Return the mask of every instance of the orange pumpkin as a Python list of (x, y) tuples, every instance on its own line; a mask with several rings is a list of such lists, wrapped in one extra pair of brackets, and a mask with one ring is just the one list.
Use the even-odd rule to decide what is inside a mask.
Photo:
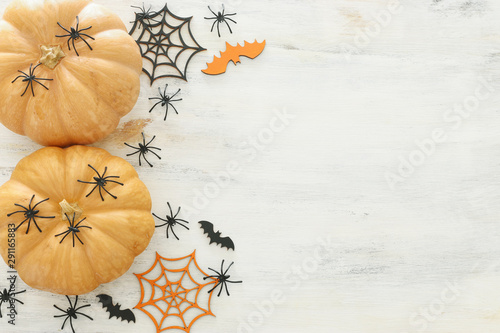
[(102, 6), (95, 4), (90, 0), (15, 0), (6, 7), (0, 26), (0, 109), (0, 121), (9, 129), (19, 134), (26, 135), (42, 145), (66, 146), (74, 144), (89, 144), (104, 138), (116, 128), (120, 119), (132, 109), (138, 98), (140, 87), (139, 77), (142, 69), (142, 60), (139, 48), (118, 16)]
[(31, 287), (65, 295), (76, 295), (90, 292), (101, 284), (114, 280), (126, 272), (133, 262), (134, 258), (146, 248), (155, 230), (155, 226), (151, 211), (151, 201), (150, 194), (132, 166), (126, 160), (111, 155), (103, 149), (84, 146), (73, 146), (65, 149), (54, 147), (43, 148), (22, 159), (13, 172), (10, 180), (0, 187), (0, 252), (8, 266), (14, 266), (22, 280)]

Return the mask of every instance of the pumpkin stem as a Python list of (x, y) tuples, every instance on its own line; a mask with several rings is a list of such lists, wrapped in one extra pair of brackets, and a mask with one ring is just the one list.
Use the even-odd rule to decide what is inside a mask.
[(41, 52), (41, 56), (39, 60), (40, 62), (41, 63), (51, 69), (54, 69), (62, 58), (66, 56), (59, 45), (55, 46), (46, 46), (42, 45), (40, 46)]
[(70, 203), (65, 200), (67, 199), (63, 199), (59, 204), (61, 207), (62, 211), (61, 215), (63, 220), (67, 220), (68, 222), (67, 216), (69, 216), (73, 217), (73, 213), (74, 215), (74, 219), (79, 219), (79, 217), (83, 214), (83, 210), (79, 207), (77, 203)]

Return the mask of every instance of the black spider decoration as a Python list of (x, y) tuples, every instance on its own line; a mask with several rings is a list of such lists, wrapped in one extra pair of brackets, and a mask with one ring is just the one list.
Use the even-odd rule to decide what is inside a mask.
[(154, 104), (152, 108), (149, 110), (149, 114), (160, 102), (162, 107), (165, 106), (165, 113), (164, 122), (167, 118), (169, 105), (173, 108), (176, 114), (178, 114), (178, 113), (175, 107), (172, 103), (172, 102), (181, 101), (182, 99), (183, 98), (177, 99), (172, 99), (179, 93), (180, 89), (180, 87), (176, 93), (170, 96), (166, 94), (166, 89), (167, 91), (168, 84), (166, 84), (163, 92), (162, 94), (161, 90), (159, 86), (158, 89), (160, 97), (152, 97), (148, 99), (151, 100), (159, 100), (158, 102)]
[(32, 65), (34, 64), (30, 64), (29, 73), (28, 75), (24, 72), (20, 70), (17, 71), (22, 74), (18, 76), (10, 83), (14, 83), (17, 79), (22, 78), (22, 82), (27, 82), (26, 88), (25, 89), (21, 95), (22, 97), (25, 94), (29, 87), (31, 87), (32, 96), (34, 97), (35, 96), (33, 86), (33, 82), (36, 82), (47, 90), (49, 90), (50, 89), (40, 82), (40, 80), (51, 81), (54, 79), (42, 78), (37, 77), (34, 73), (37, 67), (41, 65), (41, 63), (38, 63), (33, 69)]
[(64, 235), (61, 240), (60, 245), (66, 237), (72, 232), (73, 248), (75, 245), (75, 236), (82, 245), (84, 245), (84, 244), (77, 234), (78, 233), (80, 232), (79, 228), (87, 228), (92, 229), (92, 227), (88, 226), (80, 225), (86, 218), (86, 217), (81, 220), (75, 225), (75, 214), (74, 212), (73, 216), (71, 220), (65, 212), (65, 215), (70, 225), (69, 226), (67, 231), (60, 233), (54, 236), (57, 237), (63, 235)]
[(143, 67), (143, 71), (148, 77), (152, 86), (154, 81), (160, 78), (179, 78), (187, 81), (186, 73), (189, 63), (194, 55), (206, 49), (199, 45), (192, 33), (190, 27), (190, 23), (193, 17), (185, 18), (177, 16), (168, 10), (167, 4), (161, 10), (154, 12), (141, 8), (142, 12), (136, 14), (135, 20), (129, 34), (134, 37), (140, 48), (142, 57), (146, 60)]
[(56, 37), (68, 37), (67, 44), (69, 50), (71, 50), (70, 43), (71, 40), (74, 49), (77, 56), (79, 56), (78, 52), (75, 46), (75, 41), (79, 39), (80, 39), (88, 46), (90, 50), (93, 50), (91, 46), (89, 44), (84, 38), (85, 37), (95, 40), (96, 39), (87, 34), (81, 32), (88, 30), (92, 28), (92, 26), (86, 27), (88, 28), (79, 29), (79, 18), (80, 17), (76, 16), (76, 22), (77, 20), (76, 26), (75, 28), (71, 27), (70, 26), (70, 30), (69, 30), (65, 28), (58, 22), (57, 23), (60, 27), (68, 33), (69, 34), (61, 35), (56, 35)]
[(215, 20), (211, 27), (211, 31), (212, 33), (215, 25), (216, 24), (217, 24), (217, 28), (218, 36), (221, 37), (219, 26), (222, 23), (226, 23), (227, 27), (232, 35), (232, 31), (230, 26), (228, 22), (226, 21), (228, 20), (236, 24), (238, 23), (229, 17), (229, 16), (233, 16), (237, 13), (225, 14), (225, 9), (223, 4), (222, 7), (222, 12), (219, 11), (217, 14), (208, 6), (209, 10), (211, 11), (214, 16), (215, 17), (205, 17), (205, 19), (209, 19), (207, 20), (213, 19)]
[(17, 292), (12, 292), (12, 288), (11, 290), (10, 288), (8, 292), (6, 288), (5, 287), (2, 293), (0, 293), (0, 318), (2, 318), (1, 307), (1, 305), (5, 302), (7, 302), (11, 304), (16, 302), (16, 301), (22, 304), (24, 304), (23, 302), (14, 297), (16, 295), (25, 292), (26, 290), (21, 291)]
[(145, 138), (144, 133), (141, 133), (143, 138), (143, 139), (142, 143), (138, 143), (138, 147), (135, 147), (127, 143), (123, 143), (127, 146), (136, 150), (135, 152), (128, 154), (125, 156), (130, 156), (139, 153), (139, 166), (141, 166), (141, 157), (143, 157), (150, 167), (154, 166), (147, 160), (145, 155), (149, 152), (150, 152), (160, 159), (162, 158), (151, 149), (161, 150), (161, 149), (157, 147), (149, 146), (156, 136), (152, 136), (154, 137), (147, 143), (145, 143)]
[(114, 180), (109, 179), (112, 178), (121, 178), (118, 176), (108, 176), (104, 177), (107, 171), (107, 167), (105, 167), (102, 177), (100, 174), (96, 169), (89, 164), (87, 165), (91, 168), (92, 168), (97, 175), (97, 177), (93, 177), (94, 181), (92, 182), (78, 180), (78, 182), (89, 184), (94, 184), (95, 186), (93, 188), (86, 196), (87, 198), (97, 187), (102, 201), (104, 201), (104, 200), (101, 189), (102, 189), (112, 197), (117, 200), (117, 197), (109, 192), (105, 187), (108, 183), (109, 182), (117, 184), (123, 186), (124, 184)]
[(70, 305), (66, 310), (63, 310), (56, 305), (54, 305), (54, 307), (63, 312), (65, 313), (61, 315), (54, 315), (55, 318), (60, 317), (66, 317), (60, 330), (64, 329), (65, 324), (68, 319), (69, 319), (71, 328), (73, 333), (75, 333), (75, 331), (72, 322), (73, 319), (77, 319), (77, 314), (82, 315), (90, 319), (90, 321), (94, 319), (84, 313), (77, 311), (85, 307), (91, 306), (88, 304), (81, 306), (77, 308), (78, 296), (77, 294), (76, 297), (74, 305), (72, 303), (69, 297), (67, 295), (66, 298), (67, 298)]
[(173, 233), (177, 240), (179, 240), (173, 229), (173, 227), (177, 224), (178, 224), (188, 230), (190, 229), (185, 225), (182, 223), (189, 223), (189, 222), (182, 219), (176, 218), (179, 213), (181, 209), (181, 207), (178, 208), (178, 210), (175, 215), (173, 213), (170, 205), (168, 201), (167, 204), (169, 208), (170, 214), (171, 215), (166, 215), (166, 219), (161, 218), (156, 215), (155, 213), (151, 214), (160, 220), (164, 221), (166, 223), (159, 225), (155, 225), (155, 227), (162, 227), (166, 225), (167, 225), (166, 234), (167, 238), (169, 238), (169, 229), (171, 229)]
[(30, 200), (28, 207), (26, 207), (16, 203), (14, 205), (22, 208), (24, 210), (20, 210), (7, 214), (7, 217), (19, 213), (23, 213), (25, 218), (16, 228), (15, 226), (15, 232), (24, 222), (28, 221), (28, 226), (26, 230), (27, 235), (32, 221), (40, 232), (42, 232), (38, 225), (37, 226), (36, 218), (55, 218), (55, 216), (42, 216), (38, 215), (39, 211), (38, 209), (35, 209), (38, 205), (50, 199), (48, 198), (40, 201), (33, 206), (32, 205), (33, 200), (35, 196), (34, 193)]
[(234, 262), (233, 262), (229, 265), (225, 271), (224, 271), (223, 267), (224, 263), (224, 260), (222, 260), (220, 273), (213, 269), (212, 268), (208, 268), (217, 274), (215, 275), (204, 277), (204, 280), (208, 278), (212, 278), (217, 280), (216, 284), (212, 289), (207, 292), (210, 293), (220, 285), (220, 290), (217, 296), (219, 297), (224, 287), (228, 296), (230, 296), (227, 285), (227, 283), (242, 283), (242, 281), (232, 281), (228, 280), (231, 276), (226, 274)]
[(139, 30), (142, 26), (145, 28), (149, 26), (151, 24), (148, 22), (152, 21), (156, 23), (158, 23), (158, 21), (153, 18), (157, 13), (153, 11), (151, 11), (151, 4), (150, 7), (146, 10), (143, 2), (142, 7), (136, 6), (131, 6), (132, 8), (136, 8), (140, 10), (140, 12), (139, 13), (135, 12), (135, 21), (129, 22), (131, 23), (138, 22), (139, 24)]

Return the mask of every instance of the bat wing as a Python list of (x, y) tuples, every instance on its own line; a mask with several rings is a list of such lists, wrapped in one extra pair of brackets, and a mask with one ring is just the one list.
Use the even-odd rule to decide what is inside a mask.
[(211, 222), (207, 221), (199, 221), (199, 223), (201, 226), (201, 228), (204, 232), (204, 234), (207, 234), (211, 241), (215, 233), (214, 230), (213, 225)]
[(207, 64), (207, 68), (201, 71), (204, 73), (211, 75), (218, 75), (223, 73), (226, 71), (228, 63), (231, 61), (235, 64), (240, 62), (239, 56), (244, 56), (253, 59), (262, 53), (265, 47), (266, 41), (264, 40), (261, 44), (256, 41), (253, 43), (248, 43), (245, 41), (243, 46), (239, 45), (233, 46), (226, 42), (226, 50), (222, 52), (220, 57), (215, 56), (212, 62)]
[(226, 247), (228, 250), (231, 249), (234, 251), (234, 244), (231, 238), (229, 237), (221, 237), (218, 243), (222, 246), (220, 247)]
[(102, 304), (104, 309), (110, 314), (109, 318), (115, 317), (122, 320), (127, 320), (127, 322), (133, 321), (135, 324), (135, 316), (133, 312), (129, 309), (122, 310), (120, 309), (121, 305), (117, 304), (113, 306), (112, 298), (111, 296), (104, 294), (99, 294), (97, 296)]

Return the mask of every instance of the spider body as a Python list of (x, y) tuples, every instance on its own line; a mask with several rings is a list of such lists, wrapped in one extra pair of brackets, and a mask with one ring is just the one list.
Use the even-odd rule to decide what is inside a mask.
[(154, 149), (158, 150), (162, 150), (160, 148), (156, 147), (149, 146), (155, 138), (155, 136), (147, 143), (145, 142), (145, 138), (144, 133), (141, 133), (143, 138), (143, 139), (142, 143), (138, 143), (138, 147), (135, 147), (127, 143), (124, 144), (127, 145), (127, 146), (136, 150), (135, 152), (128, 154), (125, 156), (130, 156), (135, 154), (139, 154), (139, 166), (141, 166), (141, 158), (143, 158), (147, 162), (150, 167), (154, 167), (153, 166), (146, 158), (146, 154), (150, 152), (151, 153), (160, 159), (162, 158), (152, 150)]
[(106, 186), (109, 182), (117, 184), (123, 186), (124, 184), (114, 180), (113, 180), (109, 178), (119, 178), (119, 176), (108, 176), (104, 177), (107, 171), (107, 167), (106, 166), (102, 175), (93, 167), (89, 164), (87, 165), (91, 168), (92, 168), (97, 175), (93, 177), (94, 182), (90, 182), (86, 181), (78, 180), (78, 182), (89, 184), (93, 184), (95, 185), (92, 189), (86, 196), (87, 197), (91, 194), (92, 194), (97, 187), (102, 201), (104, 201), (104, 198), (101, 190), (103, 190), (116, 200), (118, 198), (117, 197), (109, 192), (106, 188)]
[(227, 285), (227, 283), (242, 283), (242, 281), (229, 281), (230, 275), (227, 275), (227, 273), (230, 268), (233, 264), (235, 262), (233, 262), (229, 265), (225, 271), (224, 270), (223, 266), (224, 264), (224, 260), (222, 260), (220, 273), (213, 269), (212, 268), (208, 268), (217, 274), (209, 276), (203, 278), (205, 279), (210, 278), (215, 279), (216, 283), (214, 287), (210, 290), (207, 292), (210, 293), (214, 290), (220, 285), (220, 289), (218, 294), (217, 296), (219, 297), (224, 287), (228, 296), (230, 296)]
[[(156, 22), (154, 23), (158, 23), (158, 21), (154, 20), (153, 17), (157, 15), (157, 13), (153, 11), (151, 11), (151, 5), (146, 11), (144, 4), (144, 2), (142, 6), (143, 7), (135, 6), (131, 6), (132, 8), (136, 8), (140, 10), (140, 12), (139, 13), (135, 12), (136, 18), (136, 20), (139, 24), (139, 30), (141, 26), (141, 25), (145, 27), (149, 26), (149, 22), (150, 20)], [(133, 22), (135, 21), (131, 22), (129, 23), (135, 23)]]
[(18, 70), (18, 72), (22, 74), (18, 76), (10, 83), (14, 83), (17, 79), (22, 78), (21, 82), (27, 82), (26, 88), (25, 89), (21, 95), (23, 97), (27, 90), (31, 87), (32, 96), (34, 97), (35, 96), (33, 86), (33, 82), (36, 82), (47, 90), (48, 90), (48, 87), (41, 83), (40, 80), (51, 81), (54, 79), (41, 78), (37, 77), (34, 73), (37, 67), (41, 65), (41, 63), (39, 63), (33, 68), (32, 63), (30, 66), (29, 70), (29, 74), (26, 73), (22, 71)]
[(222, 6), (222, 12), (219, 11), (217, 14), (208, 6), (209, 10), (211, 11), (214, 16), (212, 17), (205, 17), (205, 19), (211, 19), (215, 20), (211, 28), (211, 33), (213, 30), (215, 25), (217, 25), (217, 29), (218, 35), (221, 38), (219, 25), (222, 23), (226, 24), (231, 34), (232, 34), (232, 31), (230, 26), (228, 22), (227, 23), (228, 20), (236, 24), (237, 24), (237, 22), (229, 17), (229, 16), (233, 16), (237, 13), (225, 14), (225, 9), (223, 4)]
[(0, 293), (0, 318), (2, 318), (1, 307), (1, 305), (5, 302), (7, 302), (11, 304), (16, 302), (16, 301), (22, 304), (24, 304), (23, 302), (14, 297), (16, 295), (25, 292), (26, 290), (21, 291), (17, 292), (10, 292), (12, 291), (11, 288), (8, 292), (6, 288), (4, 288), (3, 292)]
[(169, 238), (169, 229), (171, 229), (173, 233), (177, 240), (179, 240), (173, 229), (174, 226), (178, 224), (188, 230), (190, 229), (185, 225), (182, 223), (189, 223), (189, 222), (182, 219), (177, 218), (178, 213), (179, 214), (181, 207), (178, 208), (178, 210), (175, 215), (173, 213), (170, 204), (167, 202), (170, 211), (170, 215), (166, 215), (166, 219), (161, 218), (157, 216), (157, 215), (153, 213), (152, 215), (161, 220), (165, 222), (164, 224), (158, 225), (154, 227), (161, 227), (167, 225), (166, 234), (167, 238)]
[(66, 298), (67, 298), (70, 305), (66, 310), (64, 310), (55, 305), (53, 306), (56, 308), (64, 313), (65, 314), (59, 315), (54, 315), (55, 318), (60, 317), (66, 317), (60, 330), (64, 329), (67, 320), (69, 319), (71, 328), (73, 333), (75, 333), (74, 326), (73, 328), (72, 320), (78, 318), (77, 315), (81, 315), (93, 320), (91, 317), (77, 310), (83, 309), (82, 308), (90, 306), (90, 304), (88, 304), (81, 306), (77, 308), (76, 306), (78, 301), (78, 296), (77, 294), (74, 305), (72, 303), (69, 297), (67, 295)]
[(61, 35), (56, 35), (56, 37), (68, 37), (67, 42), (68, 49), (71, 50), (70, 44), (70, 40), (71, 41), (76, 54), (79, 56), (78, 52), (75, 46), (75, 41), (79, 39), (80, 39), (88, 46), (90, 50), (93, 50), (91, 46), (89, 44), (85, 39), (84, 37), (91, 38), (89, 39), (95, 40), (94, 38), (87, 34), (81, 32), (88, 30), (92, 28), (92, 26), (86, 27), (88, 28), (79, 29), (79, 18), (80, 17), (76, 16), (77, 23), (75, 28), (71, 27), (70, 26), (70, 30), (69, 30), (65, 28), (58, 22), (57, 23), (61, 28), (67, 32), (67, 34)]
[(54, 236), (56, 237), (64, 235), (60, 242), (61, 244), (67, 236), (71, 233), (73, 242), (73, 248), (75, 245), (75, 236), (81, 244), (84, 245), (84, 244), (77, 234), (78, 233), (80, 232), (79, 228), (84, 228), (93, 229), (89, 226), (80, 225), (86, 218), (81, 219), (76, 225), (75, 222), (75, 214), (74, 212), (72, 219), (69, 218), (67, 214), (65, 214), (66, 217), (70, 225), (67, 231), (61, 233)]
[(24, 222), (28, 221), (28, 225), (26, 231), (27, 235), (32, 221), (37, 229), (42, 232), (37, 223), (36, 222), (36, 218), (55, 218), (55, 216), (42, 216), (38, 215), (39, 211), (38, 209), (35, 209), (38, 205), (50, 199), (48, 198), (40, 201), (32, 206), (33, 198), (34, 200), (35, 195), (33, 195), (30, 200), (28, 207), (26, 207), (16, 203), (14, 205), (23, 208), (20, 210), (7, 214), (7, 217), (19, 213), (23, 213), (25, 218), (16, 228), (15, 226), (15, 232)]
[(170, 96), (166, 94), (166, 89), (167, 91), (168, 84), (166, 84), (163, 93), (162, 93), (160, 88), (158, 88), (159, 93), (160, 97), (152, 97), (148, 99), (151, 100), (158, 100), (149, 111), (151, 114), (151, 112), (159, 103), (163, 107), (165, 107), (165, 113), (164, 122), (167, 118), (168, 112), (168, 107), (171, 106), (174, 110), (177, 115), (178, 113), (175, 107), (172, 103), (173, 102), (180, 101), (183, 99), (172, 99), (179, 93), (180, 89), (181, 88), (178, 89), (176, 93)]

